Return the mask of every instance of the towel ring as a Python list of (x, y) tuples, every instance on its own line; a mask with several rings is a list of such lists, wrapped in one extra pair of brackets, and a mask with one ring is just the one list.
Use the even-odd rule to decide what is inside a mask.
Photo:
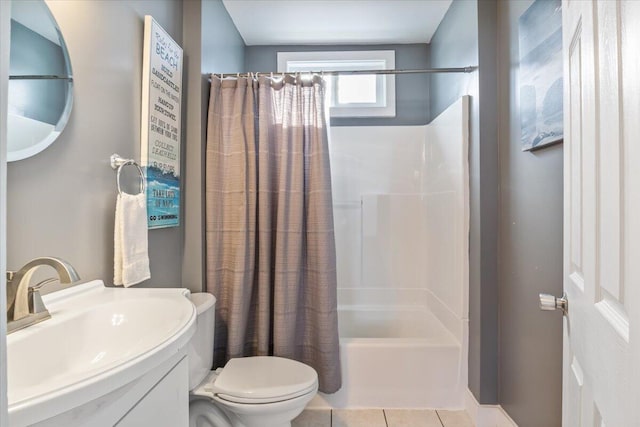
[(128, 165), (132, 165), (136, 167), (138, 171), (140, 179), (140, 193), (144, 193), (146, 189), (146, 182), (143, 171), (139, 164), (135, 160), (131, 159), (127, 159), (123, 158), (117, 154), (113, 154), (110, 158), (112, 168), (117, 169), (116, 182), (117, 186), (118, 194), (122, 194), (123, 192), (121, 188), (120, 179), (121, 173), (123, 168)]

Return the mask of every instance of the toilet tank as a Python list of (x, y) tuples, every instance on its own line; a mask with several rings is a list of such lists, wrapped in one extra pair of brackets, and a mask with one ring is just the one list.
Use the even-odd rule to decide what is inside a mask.
[(216, 299), (212, 294), (206, 293), (193, 293), (189, 296), (197, 311), (196, 326), (196, 331), (189, 343), (188, 348), (189, 390), (192, 390), (202, 382), (209, 373), (212, 367), (214, 338), (215, 312), (215, 305)]

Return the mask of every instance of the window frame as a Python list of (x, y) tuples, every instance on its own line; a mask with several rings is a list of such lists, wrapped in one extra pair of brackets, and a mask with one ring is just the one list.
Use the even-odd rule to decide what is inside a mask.
[[(367, 51), (311, 51), (277, 52), (277, 72), (290, 72), (299, 70), (292, 70), (290, 66), (300, 62), (310, 64), (309, 71), (328, 71), (378, 69), (395, 69), (395, 50), (369, 50)], [(338, 96), (338, 81), (337, 76), (331, 83), (332, 98), (335, 103), (329, 107), (330, 117), (396, 117), (395, 86), (395, 75), (376, 75), (376, 103), (359, 103), (337, 104)]]

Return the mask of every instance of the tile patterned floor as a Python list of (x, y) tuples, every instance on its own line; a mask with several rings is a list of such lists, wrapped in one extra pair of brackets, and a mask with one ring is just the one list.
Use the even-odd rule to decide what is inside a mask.
[(334, 410), (326, 409), (310, 409), (305, 411), (292, 422), (292, 427), (474, 427), (469, 415), (464, 411), (428, 410), (375, 409)]

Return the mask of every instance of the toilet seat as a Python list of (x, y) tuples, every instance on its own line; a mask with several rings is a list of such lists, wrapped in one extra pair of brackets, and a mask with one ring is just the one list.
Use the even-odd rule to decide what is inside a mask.
[(302, 390), (298, 392), (285, 395), (271, 397), (261, 398), (245, 398), (237, 396), (221, 393), (216, 393), (215, 396), (220, 399), (233, 403), (246, 404), (258, 404), (275, 403), (293, 399), (304, 395), (316, 391), (316, 386), (311, 386), (306, 389)]
[(198, 389), (208, 392), (213, 397), (226, 401), (239, 404), (262, 404), (279, 402), (296, 398), (316, 391), (318, 384), (316, 371), (305, 364), (289, 359), (270, 356), (255, 356), (257, 357), (236, 358), (232, 359), (215, 375), (209, 376)]

